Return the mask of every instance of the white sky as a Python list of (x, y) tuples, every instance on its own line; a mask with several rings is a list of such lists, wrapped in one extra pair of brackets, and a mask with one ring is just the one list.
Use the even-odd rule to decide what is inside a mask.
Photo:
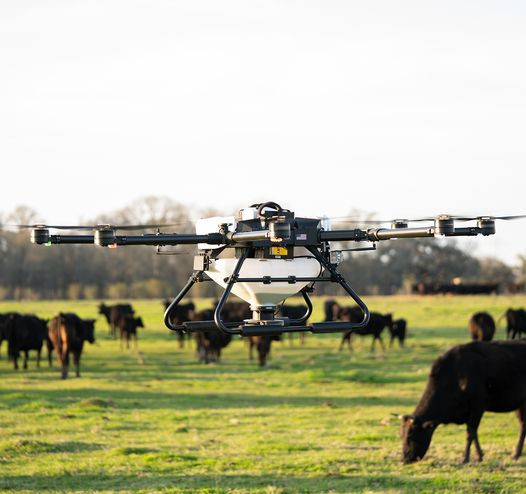
[[(214, 206), (225, 211), (262, 200), (274, 200), (302, 215), (344, 216), (353, 208), (376, 212), (382, 218), (440, 214), (526, 214), (526, 3), (522, 1), (285, 1), (154, 1), (112, 0), (58, 1), (0, 0), (0, 164), (3, 187), (0, 196), (0, 213), (23, 203), (37, 209), (48, 222), (72, 222), (123, 206), (142, 195), (166, 195), (198, 207)], [(526, 221), (497, 224), (497, 236), (467, 241), (477, 255), (495, 255), (513, 263), (517, 253), (526, 254)]]

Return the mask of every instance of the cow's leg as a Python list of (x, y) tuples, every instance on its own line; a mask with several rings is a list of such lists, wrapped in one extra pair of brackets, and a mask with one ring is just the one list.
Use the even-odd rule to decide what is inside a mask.
[(303, 332), (300, 332), (299, 336), (301, 345), (305, 345), (306, 333), (302, 331)]
[(351, 341), (350, 343), (351, 333), (350, 332), (344, 333), (342, 337), (339, 349), (341, 352), (344, 346), (345, 342), (347, 342), (349, 346), (350, 349), (351, 345)]
[(483, 409), (479, 408), (480, 411), (473, 413), (468, 420), (467, 425), (466, 437), (467, 437), (465, 450), (464, 454), (463, 463), (468, 463), (469, 461), (471, 444), (474, 442), (479, 462), (483, 460), (483, 452), (479, 443), (477, 430), (483, 413)]
[(390, 339), (389, 348), (392, 348), (393, 346), (394, 338), (395, 338), (393, 333), (392, 335), (391, 333)]
[(379, 340), (381, 348), (384, 353), (386, 349), (382, 338), (381, 335), (378, 335), (377, 339)]
[(513, 458), (516, 460), (521, 456), (523, 448), (525, 437), (526, 439), (526, 403), (523, 403), (520, 408), (516, 410), (516, 414), (519, 421), (520, 427), (519, 438), (515, 450)]
[(184, 348), (184, 333), (180, 332), (178, 332), (178, 336), (179, 348), (182, 349)]
[(76, 368), (76, 377), (80, 377), (80, 352), (75, 351), (73, 355), (75, 368)]
[(40, 368), (41, 352), (41, 348), (39, 349), (37, 349), (37, 368)]
[(370, 351), (372, 354), (375, 350), (376, 335), (375, 337), (373, 334), (373, 338), (371, 347)]
[(23, 367), (26, 371), (28, 367), (28, 350), (24, 350), (24, 360)]
[(62, 375), (62, 379), (66, 379), (68, 374), (69, 362), (69, 351), (65, 350), (64, 349), (61, 357)]

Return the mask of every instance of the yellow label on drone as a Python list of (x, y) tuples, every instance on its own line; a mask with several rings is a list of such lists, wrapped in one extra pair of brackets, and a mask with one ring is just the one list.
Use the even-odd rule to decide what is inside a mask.
[(288, 249), (283, 247), (271, 247), (271, 253), (272, 255), (281, 256), (286, 256), (288, 253)]

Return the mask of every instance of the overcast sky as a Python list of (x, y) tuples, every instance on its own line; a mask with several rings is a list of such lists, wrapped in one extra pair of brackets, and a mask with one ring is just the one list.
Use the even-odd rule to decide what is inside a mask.
[[(3, 186), (0, 195), (0, 213), (23, 203), (37, 209), (48, 222), (71, 222), (124, 206), (142, 195), (165, 195), (198, 208), (213, 206), (226, 211), (261, 200), (274, 200), (302, 215), (343, 216), (354, 208), (375, 212), (383, 218), (440, 214), (526, 214), (526, 3), (522, 1), (286, 1), (154, 1), (112, 0), (58, 1), (0, 0), (0, 162)], [(526, 220), (498, 226), (495, 238), (470, 239), (468, 244), (478, 255), (495, 255), (514, 263), (517, 253), (526, 254)]]

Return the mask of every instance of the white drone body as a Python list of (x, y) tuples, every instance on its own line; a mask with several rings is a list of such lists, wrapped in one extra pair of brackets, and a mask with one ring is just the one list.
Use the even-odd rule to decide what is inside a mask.
[[(279, 258), (279, 252), (283, 251), (284, 247), (274, 247), (276, 254), (276, 258), (269, 259), (263, 258), (249, 258), (245, 260), (239, 274), (239, 278), (261, 278), (265, 277), (278, 278), (286, 278), (292, 276), (298, 278), (304, 277), (313, 278), (319, 276), (322, 270), (318, 261), (309, 254), (306, 249), (296, 249), (295, 255), (300, 257), (290, 258)], [(271, 284), (265, 284), (254, 282), (239, 282), (233, 286), (232, 293), (249, 303), (251, 307), (275, 306), (281, 304), (285, 299), (298, 293), (310, 282), (298, 282), (293, 284), (285, 282), (275, 282)], [(233, 257), (210, 258), (210, 263), (206, 274), (224, 289), (234, 270), (238, 260)], [(231, 230), (235, 231), (237, 227), (236, 217), (232, 216), (225, 217), (213, 217), (198, 220), (196, 224), (196, 235), (202, 235), (218, 229), (220, 225), (227, 224)], [(242, 209), (239, 216), (242, 220), (254, 220), (258, 218), (257, 207)], [(197, 245), (199, 250), (217, 249), (218, 246), (201, 243)]]

